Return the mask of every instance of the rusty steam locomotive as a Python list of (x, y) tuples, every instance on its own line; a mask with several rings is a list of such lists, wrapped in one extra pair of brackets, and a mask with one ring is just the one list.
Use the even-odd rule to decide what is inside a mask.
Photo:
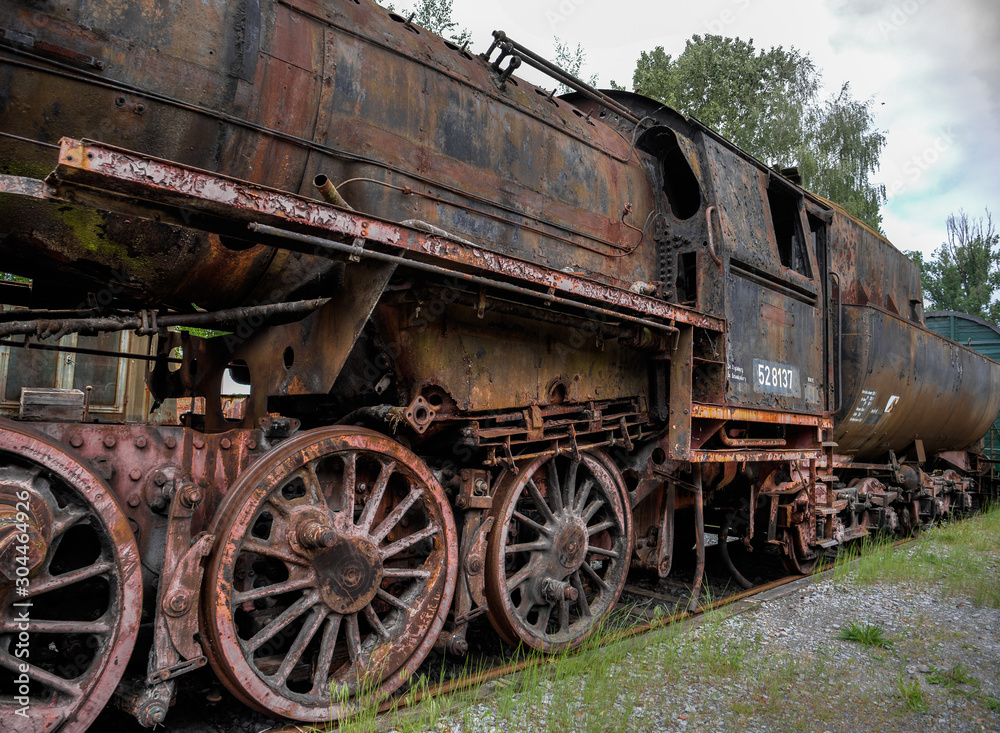
[[(148, 0), (2, 0), (0, 15), (0, 269), (32, 280), (2, 283), (0, 442), (0, 709), (7, 731), (83, 731), (111, 698), (148, 726), (164, 721), (179, 677), (207, 664), (240, 701), (276, 716), (317, 722), (347, 714), (356, 696), (398, 690), (436, 644), (462, 654), (469, 621), (484, 613), (502, 639), (548, 652), (578, 645), (613, 608), (631, 568), (666, 575), (679, 555), (693, 553), (695, 600), (703, 578), (706, 522), (721, 538), (777, 552), (794, 571), (807, 572), (822, 554), (876, 530), (905, 532), (972, 503), (980, 485), (974, 445), (1000, 410), (1000, 365), (924, 329), (919, 270), (878, 234), (686, 117), (636, 94), (595, 91), (498, 31), (488, 52), (479, 57), (366, 0), (218, 0), (166, 5)], [(513, 75), (527, 63), (576, 90), (558, 97)], [(230, 382), (246, 385), (241, 401), (225, 398)]]

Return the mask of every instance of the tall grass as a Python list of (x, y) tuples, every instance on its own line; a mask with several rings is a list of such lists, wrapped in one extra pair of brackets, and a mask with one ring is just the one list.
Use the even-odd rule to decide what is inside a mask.
[(897, 548), (873, 541), (864, 541), (859, 561), (852, 566), (842, 566), (835, 573), (835, 582), (844, 580), (849, 576), (861, 583), (889, 582), (939, 583), (950, 596), (968, 596), (974, 605), (1000, 608), (1000, 550), (996, 541), (1000, 528), (1000, 506), (993, 506), (982, 514), (962, 522), (952, 522), (927, 530), (912, 544)]

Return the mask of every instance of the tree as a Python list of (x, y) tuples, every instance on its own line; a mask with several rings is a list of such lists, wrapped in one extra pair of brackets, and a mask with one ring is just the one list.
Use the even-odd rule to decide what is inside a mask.
[(415, 23), (440, 36), (448, 39), (460, 46), (470, 43), (471, 35), (466, 27), (457, 33), (458, 23), (452, 20), (452, 10), (453, 0), (417, 0), (415, 7), (411, 9), (401, 8), (397, 11), (391, 2), (385, 5), (391, 11), (398, 12), (408, 17), (412, 15)]
[[(555, 37), (554, 41), (555, 47), (555, 64), (572, 76), (582, 79), (582, 71), (586, 58), (586, 54), (581, 43), (577, 44), (576, 49), (572, 50), (568, 44)], [(584, 81), (591, 86), (595, 86), (598, 82), (598, 75), (594, 74)], [(573, 91), (568, 87), (560, 83), (557, 93), (563, 94)]]
[(947, 239), (927, 261), (919, 252), (906, 252), (920, 267), (924, 296), (934, 310), (953, 310), (978, 316), (1000, 325), (1000, 303), (993, 298), (1000, 288), (1000, 237), (992, 222), (991, 214), (987, 208), (985, 218), (971, 219), (963, 210), (947, 218)]
[(820, 74), (809, 56), (793, 48), (774, 47), (758, 51), (750, 41), (711, 35), (694, 35), (676, 59), (659, 47), (640, 55), (633, 77), (633, 89), (696, 118), (767, 164), (781, 168), (798, 166), (804, 187), (837, 202), (877, 230), (881, 221), (879, 208), (885, 199), (884, 188), (871, 183), (869, 177), (876, 169), (886, 137), (874, 127), (869, 103), (854, 100), (846, 83), (837, 95), (819, 102)]

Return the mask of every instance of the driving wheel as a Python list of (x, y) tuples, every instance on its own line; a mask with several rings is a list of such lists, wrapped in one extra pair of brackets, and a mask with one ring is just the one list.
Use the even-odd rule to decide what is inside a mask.
[(398, 688), (422, 662), (442, 628), (453, 595), (457, 570), (457, 543), (455, 526), (443, 490), (422, 460), (390, 438), (365, 429), (332, 427), (309, 431), (286, 441), (249, 469), (229, 492), (213, 523), (217, 541), (206, 571), (206, 591), (203, 595), (203, 624), (208, 636), (210, 663), (228, 688), (242, 701), (268, 713), (304, 721), (339, 719), (362, 704), (377, 702)]
[(520, 466), (516, 474), (508, 470), (499, 478), (490, 514), (495, 521), (487, 546), (486, 585), (489, 618), (499, 634), (511, 644), (522, 643), (534, 649), (550, 652), (571, 648), (583, 642), (603, 621), (616, 603), (625, 583), (630, 555), (631, 517), (624, 499), (624, 484), (616, 467), (606, 456), (584, 453), (575, 460), (567, 456), (542, 456)]

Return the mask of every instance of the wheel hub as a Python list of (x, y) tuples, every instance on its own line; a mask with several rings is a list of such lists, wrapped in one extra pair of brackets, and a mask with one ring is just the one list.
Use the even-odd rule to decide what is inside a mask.
[(25, 481), (0, 481), (0, 571), (8, 580), (15, 581), (19, 567), (26, 567), (31, 574), (44, 560), (48, 552), (52, 533), (53, 516), (49, 505), (41, 495), (25, 485)]
[(586, 526), (581, 518), (573, 517), (562, 527), (557, 532), (553, 546), (560, 565), (569, 573), (579, 568), (583, 561), (588, 547), (588, 538)]
[(325, 603), (335, 612), (341, 614), (356, 614), (370, 603), (379, 589), (383, 575), (383, 566), (379, 549), (364, 537), (337, 537), (330, 547), (316, 554), (313, 561), (319, 580), (319, 589)]

